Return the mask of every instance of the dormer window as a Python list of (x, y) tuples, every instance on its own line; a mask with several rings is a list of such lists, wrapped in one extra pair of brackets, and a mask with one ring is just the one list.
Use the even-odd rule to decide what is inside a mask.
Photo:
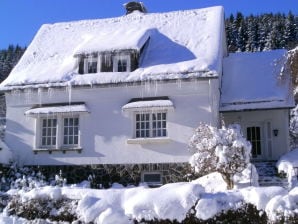
[(127, 55), (114, 55), (113, 58), (113, 72), (130, 72), (131, 68), (130, 55), (126, 54)]
[(135, 52), (104, 52), (102, 53), (100, 52), (96, 54), (82, 55), (79, 56), (78, 65), (79, 71), (78, 69), (79, 74), (88, 74), (104, 72), (130, 72), (135, 70), (138, 66), (138, 54)]
[(84, 73), (97, 73), (98, 69), (98, 58), (96, 57), (86, 57), (84, 60)]

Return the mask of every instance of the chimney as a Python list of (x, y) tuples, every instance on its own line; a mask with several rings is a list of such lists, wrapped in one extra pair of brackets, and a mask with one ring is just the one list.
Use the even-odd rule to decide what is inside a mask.
[(143, 3), (141, 2), (127, 2), (129, 3), (125, 3), (124, 6), (126, 9), (126, 15), (132, 13), (134, 11), (139, 11), (143, 13), (147, 13), (147, 11)]

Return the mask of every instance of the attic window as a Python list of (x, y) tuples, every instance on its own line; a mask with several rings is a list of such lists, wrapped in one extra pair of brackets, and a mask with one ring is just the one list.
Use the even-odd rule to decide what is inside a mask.
[(97, 73), (97, 69), (98, 61), (97, 63), (98, 58), (96, 57), (88, 57), (84, 59), (84, 73)]
[(131, 65), (130, 59), (130, 55), (126, 54), (124, 55), (117, 55), (113, 56), (113, 72), (130, 72), (130, 67), (131, 69), (130, 63)]

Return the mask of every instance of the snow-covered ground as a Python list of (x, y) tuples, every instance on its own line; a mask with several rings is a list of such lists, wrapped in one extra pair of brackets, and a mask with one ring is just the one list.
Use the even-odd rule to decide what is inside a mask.
[[(59, 199), (63, 197), (78, 201), (75, 211), (76, 215), (81, 221), (107, 224), (112, 223), (133, 223), (133, 220), (142, 220), (167, 219), (180, 221), (184, 220), (187, 214), (191, 209), (197, 218), (206, 220), (215, 216), (223, 211), (239, 209), (244, 203), (250, 203), (256, 206), (259, 211), (265, 211), (269, 219), (273, 221), (278, 220), (282, 215), (291, 216), (298, 213), (298, 186), (288, 190), (281, 187), (259, 187), (251, 186), (227, 191), (226, 184), (219, 173), (213, 173), (190, 182), (167, 184), (158, 188), (150, 188), (146, 186), (132, 187), (121, 187), (123, 186), (115, 183), (111, 189), (91, 189), (85, 186), (89, 185), (76, 185), (60, 187), (56, 186), (46, 186), (33, 189), (29, 191), (10, 189), (7, 194), (12, 196), (19, 195), (22, 202), (27, 202), (34, 199)], [(8, 211), (5, 209), (0, 215), (0, 223), (33, 223), (24, 219), (13, 216), (8, 216)], [(49, 220), (44, 223), (51, 223)]]

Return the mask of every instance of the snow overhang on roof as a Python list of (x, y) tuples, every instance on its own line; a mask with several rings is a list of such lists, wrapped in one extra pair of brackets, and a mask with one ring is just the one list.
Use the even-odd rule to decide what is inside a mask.
[(43, 106), (30, 109), (25, 112), (25, 115), (28, 116), (32, 116), (49, 115), (53, 115), (63, 113), (88, 113), (89, 111), (86, 106), (85, 104), (77, 104), (75, 105), (63, 105)]
[[(221, 74), (222, 64), (222, 58), (225, 53), (224, 32), (224, 12), (221, 6), (207, 8), (163, 13), (140, 13), (136, 11), (128, 15), (115, 18), (48, 24), (41, 27), (19, 62), (5, 81), (1, 83), (0, 90), (4, 91), (24, 87), (32, 88), (42, 85), (46, 87), (76, 85), (123, 83), (156, 80), (187, 79), (201, 77), (217, 77)], [(110, 50), (120, 48), (130, 48), (139, 49), (147, 39), (150, 35), (150, 40), (138, 69), (128, 73), (119, 74), (111, 72), (107, 75), (89, 74), (85, 76), (78, 74), (78, 61), (75, 55), (79, 53), (85, 53)]]
[(170, 110), (174, 109), (174, 105), (172, 101), (167, 97), (155, 97), (151, 98), (141, 98), (133, 99), (122, 107), (122, 111), (124, 112), (131, 111), (139, 111), (158, 110)]
[(87, 37), (82, 45), (78, 47), (77, 52), (76, 50), (75, 55), (82, 55), (95, 53), (102, 52), (111, 52), (125, 50), (134, 50), (139, 51), (150, 37), (150, 33), (154, 31), (146, 29), (132, 28), (127, 31), (127, 27), (122, 27), (116, 30), (112, 30), (108, 31), (99, 33), (99, 35)]
[(222, 80), (220, 107), (220, 111), (225, 112), (231, 111), (252, 110), (265, 109), (286, 108), (290, 108), (294, 106), (293, 92), (291, 86), (291, 78), (287, 68), (287, 50), (275, 50), (273, 51), (259, 52), (249, 53), (247, 52), (230, 54), (227, 58), (224, 59), (224, 70)]

